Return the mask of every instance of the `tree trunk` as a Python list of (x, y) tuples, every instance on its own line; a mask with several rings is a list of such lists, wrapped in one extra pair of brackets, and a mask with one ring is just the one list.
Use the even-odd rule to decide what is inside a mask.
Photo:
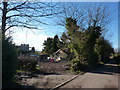
[(2, 25), (1, 30), (2, 28), (2, 33), (3, 37), (5, 37), (6, 25), (6, 20), (7, 8), (7, 2), (3, 2), (3, 6), (2, 17)]

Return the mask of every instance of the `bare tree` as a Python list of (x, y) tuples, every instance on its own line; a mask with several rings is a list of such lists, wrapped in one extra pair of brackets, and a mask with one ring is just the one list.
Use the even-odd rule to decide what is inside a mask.
[(48, 2), (50, 3), (46, 2), (47, 3), (41, 2), (1, 2), (0, 5), (0, 9), (2, 12), (2, 24), (1, 26), (2, 34), (5, 35), (5, 32), (9, 29), (16, 26), (17, 27), (23, 27), (31, 29), (39, 29), (40, 24), (46, 24), (46, 21), (45, 23), (40, 19), (44, 17), (49, 17), (49, 18), (54, 15), (61, 13), (61, 11), (57, 12), (57, 6), (56, 8), (57, 4), (56, 3), (52, 3)]
[(66, 22), (65, 19), (70, 17), (74, 19), (76, 19), (77, 22), (79, 22), (79, 25), (83, 25), (82, 24), (85, 20), (84, 21), (85, 17), (85, 13), (87, 13), (83, 11), (85, 10), (83, 6), (82, 8), (80, 3), (78, 7), (77, 3), (69, 2), (66, 3), (61, 3), (60, 7), (61, 5), (60, 9), (61, 7), (62, 13), (58, 15), (56, 19), (57, 19), (56, 22), (57, 25), (65, 26), (66, 23), (64, 22)]
[(76, 19), (78, 25), (79, 25), (82, 30), (86, 29), (90, 26), (100, 26), (102, 29), (104, 34), (105, 33), (107, 32), (107, 28), (108, 26), (111, 22), (113, 18), (105, 5), (97, 4), (95, 6), (95, 2), (94, 4), (88, 3), (90, 4), (86, 3), (82, 3), (78, 2), (80, 3), (76, 2), (78, 3), (68, 2), (70, 3), (66, 3), (61, 5), (63, 7), (61, 7), (63, 11), (64, 12), (60, 14), (56, 23), (58, 24), (56, 25), (60, 25), (65, 26), (65, 19), (70, 17), (74, 19)]
[(88, 12), (88, 17), (87, 22), (89, 23), (86, 23), (90, 26), (95, 26), (93, 27), (100, 26), (104, 33), (106, 33), (107, 28), (109, 24), (110, 24), (113, 19), (113, 18), (108, 10), (106, 6), (102, 5), (95, 5), (97, 6), (93, 6), (89, 7)]

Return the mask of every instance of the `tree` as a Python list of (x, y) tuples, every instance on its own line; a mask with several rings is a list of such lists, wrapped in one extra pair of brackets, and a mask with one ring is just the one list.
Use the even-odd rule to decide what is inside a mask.
[[(16, 48), (9, 42), (5, 40), (9, 37), (7, 37), (5, 35), (6, 31), (13, 27), (22, 27), (32, 29), (30, 30), (35, 29), (39, 30), (39, 25), (42, 24), (47, 24), (44, 22), (42, 22), (41, 18), (45, 17), (49, 17), (53, 15), (59, 14), (61, 12), (56, 12), (55, 8), (53, 8), (57, 6), (54, 3), (53, 5), (49, 3), (37, 2), (25, 2), (27, 1), (21, 2), (11, 2), (3, 1), (5, 2), (0, 2), (0, 12), (2, 16), (1, 20), (2, 24), (1, 27), (2, 33), (3, 49), (2, 47), (3, 54), (2, 59), (3, 57), (2, 65), (3, 69), (2, 74), (3, 72), (3, 87), (9, 87), (11, 85), (11, 81), (12, 81), (15, 74), (17, 63), (16, 65), (17, 60), (16, 51), (14, 48)], [(9, 86), (6, 86), (7, 85)]]
[(102, 35), (106, 36), (107, 34), (106, 35), (108, 28), (108, 27), (113, 19), (112, 15), (108, 10), (108, 9), (105, 5), (93, 3), (92, 4), (84, 3), (78, 3), (80, 4), (71, 2), (70, 3), (66, 3), (61, 5), (61, 7), (62, 11), (64, 12), (58, 15), (58, 20), (56, 20), (56, 24), (62, 26), (64, 26), (65, 28), (66, 24), (66, 18), (72, 17), (70, 18), (76, 19), (76, 22), (78, 26), (79, 26), (81, 30), (85, 30), (89, 28), (91, 26), (97, 27), (97, 26), (101, 27), (102, 33)]
[[(66, 31), (67, 29), (66, 33), (62, 34), (65, 36), (65, 40), (69, 40), (68, 44), (68, 48), (70, 48), (71, 52), (74, 53), (74, 57), (71, 62), (72, 63), (71, 68), (72, 71), (79, 72), (77, 71), (82, 70), (86, 67), (86, 65), (90, 66), (91, 68), (96, 67), (99, 63), (98, 58), (99, 54), (96, 52), (95, 47), (96, 49), (97, 40), (101, 37), (102, 33), (102, 31), (101, 27), (97, 26), (91, 26), (87, 28), (87, 29), (83, 31), (84, 30), (79, 30), (79, 26), (77, 25), (76, 20), (71, 18), (67, 18), (66, 21)], [(110, 52), (112, 51), (112, 48), (108, 41), (107, 43), (105, 40), (104, 43), (106, 42), (106, 44), (104, 44), (108, 50), (110, 50), (105, 54), (107, 55), (101, 54), (105, 56), (107, 56), (106, 59), (109, 59)], [(101, 45), (99, 45), (103, 43), (101, 43), (97, 46), (101, 47)], [(85, 64), (85, 67), (84, 66)]]
[(52, 43), (52, 47), (50, 48), (52, 48), (52, 52), (56, 52), (59, 48), (58, 46), (59, 40), (58, 35), (55, 35)]
[(72, 65), (71, 66), (71, 70), (75, 72), (81, 69), (79, 66), (80, 66), (81, 62), (81, 60), (79, 56), (82, 54), (80, 54), (81, 50), (80, 45), (81, 31), (77, 31), (79, 30), (79, 26), (77, 24), (75, 19), (73, 19), (70, 17), (71, 18), (66, 18), (66, 31), (67, 29), (66, 33), (63, 34), (63, 41), (65, 37), (65, 40), (69, 42), (66, 42), (68, 44), (68, 48), (70, 48), (70, 51), (75, 54), (74, 55), (73, 57), (75, 58), (73, 58), (71, 63)]
[(9, 39), (4, 40), (3, 38), (2, 43), (2, 88), (9, 88), (13, 87), (14, 77), (16, 73), (16, 71), (18, 68), (16, 67), (18, 67), (17, 63), (18, 65), (17, 56), (17, 51), (10, 41), (9, 40)]
[(35, 52), (35, 48), (33, 46), (31, 50), (33, 52)]
[(42, 51), (46, 53), (51, 54), (52, 52), (51, 48), (52, 50), (52, 46), (53, 38), (49, 38), (51, 37), (47, 38), (48, 39), (44, 41), (43, 45), (44, 47)]
[(44, 47), (43, 52), (50, 54), (52, 54), (56, 52), (60, 47), (61, 49), (60, 45), (61, 47), (62, 43), (59, 39), (58, 35), (55, 35), (54, 38), (46, 38), (48, 39), (44, 41), (43, 45)]
[(56, 11), (54, 7), (56, 7), (56, 4), (54, 4), (46, 2), (47, 3), (39, 2), (9, 2), (5, 1), (1, 3), (0, 4), (0, 9), (2, 12), (2, 27), (1, 25), (2, 34), (5, 35), (5, 32), (9, 29), (13, 27), (23, 27), (31, 29), (39, 29), (38, 24), (47, 24), (43, 22), (42, 21), (40, 18), (47, 17), (51, 17), (49, 16), (55, 15), (60, 13), (62, 12), (56, 12)]
[(108, 40), (106, 40), (102, 37), (101, 37), (97, 39), (95, 46), (95, 50), (99, 57), (99, 61), (104, 62), (105, 63), (109, 61), (109, 58), (111, 54), (114, 54), (114, 51), (111, 45)]
[[(99, 56), (97, 52), (95, 50), (96, 45), (98, 38), (102, 36), (105, 38), (106, 33), (107, 29), (107, 27), (112, 19), (112, 18), (107, 10), (107, 9), (105, 6), (101, 5), (94, 5), (90, 6), (89, 4), (88, 7), (86, 2), (84, 5), (80, 4), (78, 5), (75, 3), (69, 3), (71, 4), (65, 3), (68, 5), (63, 6), (63, 12), (58, 19), (59, 19), (59, 22), (56, 24), (64, 26), (66, 30), (63, 34), (61, 39), (62, 39), (63, 42), (67, 44), (64, 45), (68, 46), (68, 49), (69, 47), (72, 53), (73, 51), (74, 55), (74, 59), (71, 60), (71, 70), (76, 72), (83, 69), (88, 65), (91, 67), (97, 66), (99, 64), (98, 57)], [(85, 67), (82, 66), (86, 65), (85, 66)]]
[(85, 47), (86, 49), (85, 53), (86, 52), (87, 61), (89, 65), (94, 66), (95, 66), (99, 63), (98, 60), (98, 56), (94, 49), (96, 42), (96, 41), (101, 35), (101, 30), (102, 32), (101, 27), (97, 26), (98, 27), (92, 26), (90, 27), (85, 31), (86, 35), (85, 37), (87, 37), (85, 44), (86, 43)]

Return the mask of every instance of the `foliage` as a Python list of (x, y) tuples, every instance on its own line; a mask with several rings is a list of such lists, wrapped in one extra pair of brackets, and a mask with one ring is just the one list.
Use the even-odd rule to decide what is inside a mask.
[(102, 37), (101, 37), (97, 39), (95, 47), (95, 50), (99, 57), (99, 61), (104, 62), (105, 63), (109, 61), (109, 56), (110, 58), (111, 53), (114, 53), (113, 49), (110, 43)]
[(58, 45), (59, 39), (57, 35), (55, 35), (52, 43), (52, 47), (50, 48), (52, 48), (52, 52), (56, 52), (59, 48)]
[(37, 61), (33, 59), (27, 58), (20, 58), (19, 61), (19, 69), (25, 71), (35, 71), (36, 69)]
[[(91, 67), (97, 67), (100, 62), (100, 54), (106, 58), (108, 61), (110, 53), (113, 51), (113, 50), (108, 40), (106, 43), (106, 39), (104, 42), (103, 40), (104, 45), (106, 45), (105, 50), (106, 50), (103, 54), (99, 53), (99, 47), (103, 47), (102, 42), (99, 45), (98, 43), (98, 39), (102, 36), (104, 35), (105, 37), (106, 33), (107, 27), (112, 19), (112, 18), (107, 10), (107, 9), (105, 6), (101, 5), (95, 5), (88, 7), (86, 7), (86, 4), (85, 7), (79, 7), (79, 5), (73, 4), (71, 2), (71, 5), (62, 6), (63, 8), (63, 14), (60, 16), (63, 17), (58, 24), (61, 25), (65, 26), (66, 30), (66, 32), (64, 32), (61, 38), (62, 42), (63, 40), (64, 46), (65, 48), (69, 48), (72, 53), (74, 53), (74, 58), (71, 60), (74, 62), (71, 62), (71, 69), (76, 72), (82, 69), (78, 67), (82, 66), (80, 65), (87, 65)], [(82, 6), (85, 6), (84, 5), (80, 5)], [(77, 67), (77, 71), (76, 69)], [(101, 49), (102, 51), (102, 48)], [(105, 53), (106, 52), (108, 53)], [(74, 63), (75, 62), (77, 63)]]
[(46, 38), (48, 39), (44, 41), (43, 46), (44, 44), (44, 49), (41, 51), (46, 52), (49, 54), (53, 53), (52, 52), (52, 46), (53, 38)]
[(32, 47), (31, 51), (34, 52), (35, 52), (35, 47)]
[(114, 53), (114, 58), (117, 62), (118, 65), (120, 65), (120, 52), (119, 52), (115, 54)]
[(12, 83), (13, 83), (14, 77), (16, 73), (17, 67), (17, 62), (18, 64), (17, 57), (17, 53), (15, 48), (9, 40), (9, 39), (4, 40), (3, 38), (2, 43), (2, 82), (3, 88), (10, 88)]
[(45, 40), (43, 44), (44, 46), (43, 52), (49, 54), (53, 54), (55, 52), (61, 47), (62, 43), (59, 39), (57, 34), (56, 36), (55, 34), (54, 38), (47, 38), (47, 40)]
[(101, 28), (99, 26), (97, 27), (92, 26), (88, 28), (85, 32), (85, 37), (87, 37), (85, 43), (85, 53), (87, 58), (86, 58), (89, 65), (94, 66), (96, 66), (98, 63), (98, 57), (94, 49), (96, 41), (96, 39), (100, 37), (101, 33)]
[[(74, 52), (74, 57), (71, 61), (71, 70), (75, 72), (82, 71), (80, 70), (89, 69), (84, 67), (87, 67), (92, 68), (98, 66), (99, 62), (100, 62), (98, 58), (100, 58), (100, 55), (104, 56), (105, 57), (103, 58), (108, 60), (111, 52), (112, 52), (112, 48), (110, 44), (107, 40), (102, 41), (104, 42), (99, 42), (99, 38), (101, 37), (102, 33), (101, 34), (102, 30), (101, 27), (97, 26), (93, 24), (93, 26), (89, 26), (88, 28), (84, 30), (80, 30), (80, 28), (77, 24), (77, 22), (74, 18), (73, 20), (70, 16), (70, 18), (66, 18), (66, 31), (67, 29), (66, 33), (63, 33), (62, 38), (63, 42), (65, 42), (68, 46), (68, 47), (73, 54)], [(100, 53), (99, 50), (99, 46), (103, 48), (100, 48), (101, 49), (106, 48), (105, 50), (107, 51), (106, 54), (104, 50), (104, 53)], [(101, 46), (105, 46), (103, 47)]]

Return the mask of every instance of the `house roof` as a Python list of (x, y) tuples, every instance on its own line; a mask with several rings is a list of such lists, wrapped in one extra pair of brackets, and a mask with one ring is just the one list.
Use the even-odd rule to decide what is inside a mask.
[(58, 53), (58, 52), (62, 52), (66, 54), (63, 50), (60, 49), (54, 53), (54, 55)]

